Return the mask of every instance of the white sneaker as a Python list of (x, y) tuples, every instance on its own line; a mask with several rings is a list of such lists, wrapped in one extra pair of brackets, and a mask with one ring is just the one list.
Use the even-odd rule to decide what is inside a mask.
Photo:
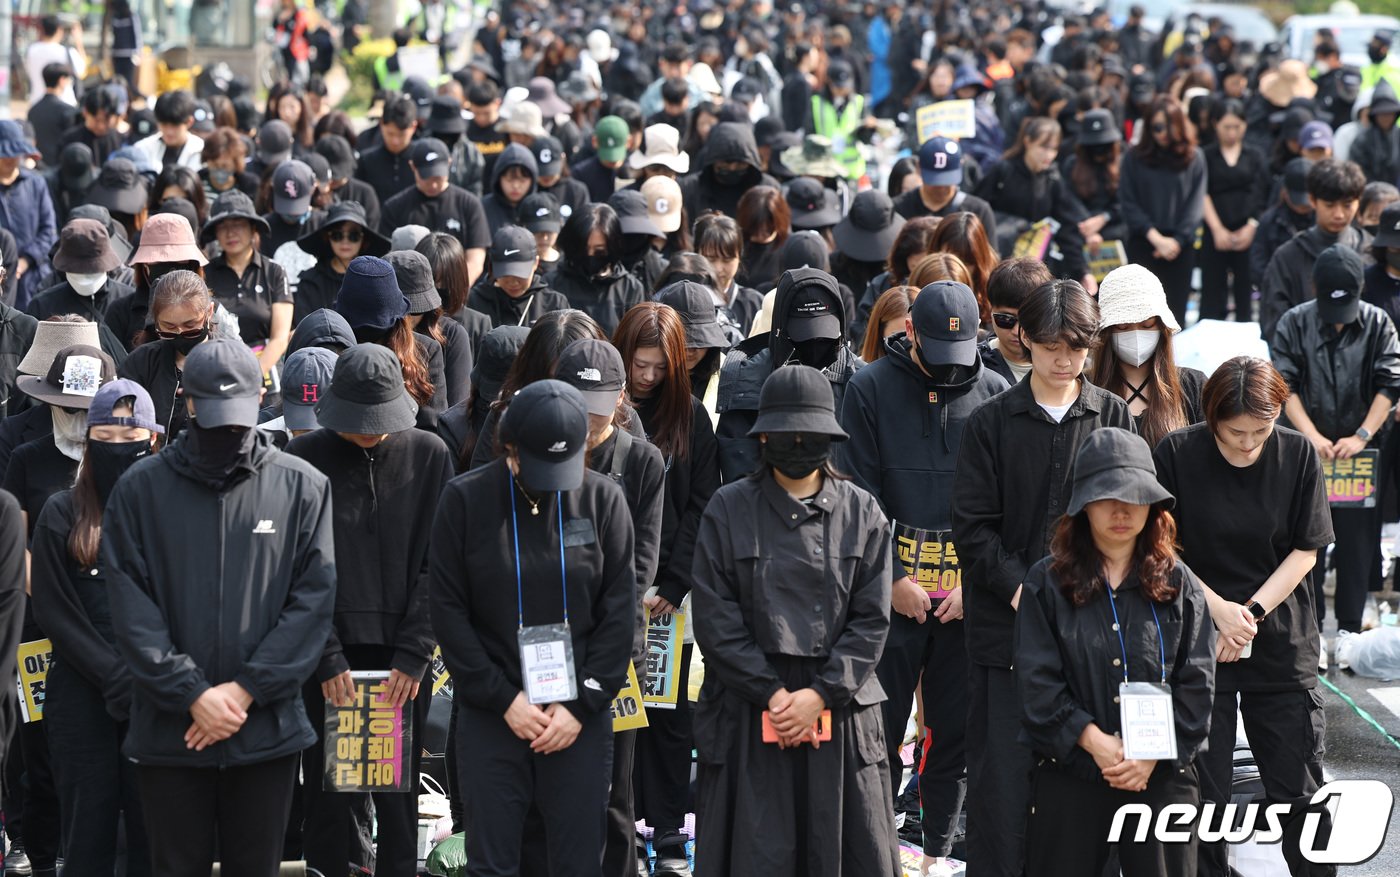
[(945, 857), (924, 857), (920, 872), (927, 877), (953, 877), (964, 872), (954, 865)]
[(1362, 631), (1370, 630), (1380, 625), (1380, 615), (1379, 604), (1377, 599), (1375, 593), (1369, 593), (1363, 611), (1361, 626)]
[(1328, 645), (1327, 639), (1324, 635), (1320, 635), (1319, 668), (1319, 672), (1325, 673), (1329, 668)]

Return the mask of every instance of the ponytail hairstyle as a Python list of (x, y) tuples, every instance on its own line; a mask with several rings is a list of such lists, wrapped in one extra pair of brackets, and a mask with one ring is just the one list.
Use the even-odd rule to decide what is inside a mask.
[(656, 302), (643, 302), (629, 309), (623, 317), (614, 333), (613, 344), (618, 349), (626, 368), (630, 369), (632, 360), (638, 349), (654, 347), (660, 349), (666, 360), (665, 377), (655, 391), (658, 397), (651, 439), (664, 457), (683, 461), (688, 453), (689, 439), (694, 417), (690, 383), (686, 362), (686, 346), (684, 325), (678, 313), (669, 306)]

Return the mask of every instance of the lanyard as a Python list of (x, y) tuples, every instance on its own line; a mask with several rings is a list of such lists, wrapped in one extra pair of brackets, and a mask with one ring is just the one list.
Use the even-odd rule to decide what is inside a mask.
[[(1105, 584), (1110, 596), (1110, 606), (1112, 610), (1114, 622), (1113, 628), (1117, 633), (1122, 653), (1124, 683), (1128, 683), (1128, 657), (1125, 640), (1116, 608), (1116, 601), (1115, 590), (1108, 586), (1105, 578)], [(1149, 603), (1157, 629), (1161, 668), (1161, 683), (1166, 684), (1165, 659), (1165, 651), (1162, 631), (1154, 602), (1149, 599)]]
[[(517, 484), (513, 472), (510, 476), (510, 491), (512, 511), (512, 525), (518, 604), (518, 621), (520, 629), (524, 630), (523, 615), (523, 589), (521, 572), (516, 501), (515, 495)], [(567, 581), (562, 520), (562, 493), (556, 491), (556, 505), (558, 516), (558, 524), (560, 551), (561, 581), (561, 591), (563, 602), (563, 624), (568, 627)]]

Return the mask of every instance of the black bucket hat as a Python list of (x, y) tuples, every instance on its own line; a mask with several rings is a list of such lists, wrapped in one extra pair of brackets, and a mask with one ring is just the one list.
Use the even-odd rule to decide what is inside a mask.
[(407, 392), (400, 362), (392, 351), (379, 344), (365, 343), (349, 348), (337, 360), (329, 389), (316, 405), (316, 418), (321, 427), (343, 433), (366, 435), (378, 435), (400, 432), (415, 427), (419, 407)]
[(330, 167), (333, 179), (348, 179), (353, 176), (357, 163), (353, 147), (343, 136), (336, 134), (326, 134), (318, 138), (313, 150), (317, 154), (325, 158)]
[(1149, 445), (1139, 436), (1122, 428), (1106, 427), (1094, 431), (1087, 437), (1076, 455), (1069, 503), (1065, 513), (1071, 516), (1079, 514), (1087, 504), (1100, 500), (1113, 499), (1136, 505), (1151, 505), (1164, 502), (1168, 508), (1174, 506), (1174, 496), (1158, 481)]
[(256, 231), (265, 236), (269, 236), (271, 232), (269, 223), (258, 214), (251, 199), (243, 192), (235, 189), (220, 195), (215, 201), (210, 211), (210, 215), (200, 232), (199, 239), (201, 245), (207, 244), (216, 237), (218, 224), (226, 220), (235, 219), (242, 219), (251, 223)]
[(841, 220), (840, 212), (836, 193), (824, 187), (820, 181), (809, 177), (798, 177), (789, 184), (785, 195), (791, 214), (791, 225), (794, 230), (819, 229), (834, 226)]
[(1121, 141), (1121, 135), (1111, 110), (1105, 109), (1093, 109), (1085, 112), (1081, 122), (1078, 143), (1085, 146), (1107, 145)]
[(714, 296), (710, 289), (695, 281), (683, 280), (668, 285), (657, 293), (655, 300), (670, 307), (678, 313), (684, 326), (686, 348), (691, 349), (705, 349), (716, 348), (727, 350), (730, 346), (729, 340), (718, 320), (718, 314)]
[(90, 274), (108, 273), (124, 264), (113, 249), (106, 229), (98, 220), (77, 218), (68, 221), (60, 231), (58, 243), (51, 259), (54, 269), (63, 273)]
[(432, 266), (425, 255), (415, 250), (400, 250), (391, 252), (384, 258), (393, 266), (401, 291), (409, 301), (409, 314), (426, 314), (442, 306), (441, 296), (435, 285)]
[(337, 226), (348, 222), (359, 226), (364, 236), (360, 255), (384, 256), (391, 251), (391, 241), (368, 226), (364, 206), (357, 202), (345, 201), (332, 204), (324, 221), (315, 228), (302, 235), (297, 242), (301, 249), (318, 260), (328, 263), (335, 258), (326, 235)]
[(765, 380), (760, 395), (758, 416), (747, 436), (755, 437), (763, 433), (815, 433), (829, 435), (834, 440), (842, 441), (849, 437), (836, 420), (833, 393), (829, 379), (813, 367), (799, 364), (778, 368)]
[(145, 179), (138, 171), (134, 163), (125, 158), (109, 158), (100, 171), (96, 182), (88, 192), (86, 201), (107, 208), (110, 212), (132, 215), (138, 214), (147, 207), (148, 189)]
[(496, 401), (507, 374), (531, 330), (526, 326), (502, 325), (492, 329), (482, 338), (471, 373), (471, 381), (479, 402), (487, 404)]
[(895, 212), (892, 199), (884, 191), (873, 189), (858, 193), (851, 204), (848, 214), (833, 228), (833, 237), (839, 249), (849, 257), (860, 261), (884, 263), (905, 222), (904, 218)]

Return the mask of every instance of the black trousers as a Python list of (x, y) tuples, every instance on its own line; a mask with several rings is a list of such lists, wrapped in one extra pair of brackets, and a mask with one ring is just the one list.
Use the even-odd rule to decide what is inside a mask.
[(928, 856), (949, 856), (967, 788), (966, 736), (968, 717), (968, 668), (962, 620), (942, 624), (931, 612), (923, 625), (894, 611), (885, 648), (876, 672), (886, 693), (885, 726), (891, 776), (891, 788), (898, 795), (903, 767), (899, 752), (916, 686), (922, 674), (923, 718), (927, 731), (921, 764), (917, 766), (923, 830), (923, 848)]
[(688, 680), (694, 645), (685, 645), (682, 650), (679, 693), (676, 710), (648, 709), (648, 727), (638, 731), (633, 776), (636, 816), (646, 821), (656, 840), (682, 832), (686, 815), (690, 810), (691, 753), (694, 747), (692, 724), (692, 707), (688, 698)]
[(49, 671), (44, 718), (50, 744), (62, 756), (53, 763), (64, 837), (64, 868), (67, 873), (109, 877), (117, 873), (120, 826), (124, 825), (126, 877), (146, 877), (152, 870), (134, 764), (120, 753), (127, 725), (110, 718), (102, 692), (59, 658)]
[[(522, 841), (547, 850), (550, 877), (600, 877), (613, 745), (610, 711), (575, 716), (584, 725), (574, 744), (562, 752), (539, 756), (511, 731), (503, 716), (463, 704), (458, 707), (457, 750), (458, 778), (466, 816), (467, 877), (514, 877), (521, 872)], [(541, 836), (525, 837), (526, 816), (533, 804), (542, 814)]]
[(1012, 670), (970, 663), (968, 678), (968, 712), (966, 750), (968, 780), (967, 857), (977, 877), (1021, 877), (1025, 864), (1025, 830), (1030, 798), (1030, 774), (1034, 763), (1031, 751), (1017, 741), (1021, 726), (1021, 709)]
[[(348, 873), (349, 865), (363, 858), (363, 835), (368, 832), (366, 797), (373, 800), (377, 838), (374, 873), (383, 877), (414, 877), (417, 868), (417, 844), (418, 778), (422, 751), (415, 741), (425, 724), (431, 697), (430, 686), (421, 687), (413, 706), (414, 745), (410, 746), (410, 791), (395, 793), (361, 793), (325, 791), (323, 782), (325, 758), (323, 740), (325, 703), (320, 684), (313, 679), (302, 689), (307, 715), (318, 735), (317, 742), (304, 751), (302, 798), (304, 819), (302, 831), (304, 855), (309, 866), (327, 875)], [(387, 646), (346, 645), (343, 652), (352, 670), (383, 670), (389, 667), (395, 649)]]
[(44, 721), (18, 724), (6, 761), (7, 788), (5, 807), (7, 828), (12, 838), (22, 843), (35, 870), (51, 870), (55, 868), (61, 845), (61, 815)]
[[(1330, 816), (1324, 806), (1309, 808), (1310, 797), (1323, 783), (1322, 761), (1326, 722), (1321, 697), (1315, 689), (1274, 692), (1244, 692), (1239, 695), (1238, 713), (1234, 692), (1216, 692), (1207, 749), (1200, 761), (1202, 798), (1222, 805), (1229, 802), (1233, 773), (1233, 754), (1238, 714), (1242, 719), (1269, 804), (1286, 803), (1293, 809), (1283, 821), (1282, 851), (1292, 877), (1331, 877), (1337, 873), (1336, 866), (1309, 863), (1300, 855), (1299, 840), (1306, 814), (1314, 811), (1323, 815), (1315, 843), (1323, 847), (1330, 836)], [(1226, 877), (1231, 874), (1226, 843), (1200, 844), (1198, 875), (1202, 877)]]
[[(1381, 554), (1380, 550), (1381, 508), (1340, 509), (1334, 507), (1331, 511), (1336, 541), (1332, 549), (1333, 565), (1336, 569), (1335, 612), (1339, 630), (1359, 633), (1368, 591), (1380, 589)], [(1325, 616), (1325, 600), (1317, 593), (1317, 614), (1320, 630)], [(1325, 575), (1320, 571), (1315, 574), (1315, 581), (1320, 585)]]
[(224, 874), (240, 877), (274, 877), (278, 872), (293, 787), (300, 756), (296, 753), (261, 763), (227, 768), (199, 768), (138, 766), (138, 777), (150, 844), (153, 872), (156, 877), (208, 877), (217, 854)]
[(1130, 237), (1125, 247), (1129, 262), (1139, 264), (1151, 270), (1163, 284), (1169, 308), (1181, 326), (1186, 328), (1186, 308), (1191, 292), (1191, 279), (1197, 252), (1191, 247), (1183, 247), (1177, 258), (1169, 261), (1156, 258), (1151, 244), (1144, 238)]
[[(1065, 875), (1103, 875), (1115, 848), (1123, 877), (1195, 877), (1197, 866), (1197, 844), (1194, 833), (1187, 844), (1161, 844), (1149, 829), (1146, 840), (1140, 843), (1127, 840), (1111, 846), (1107, 841), (1117, 808), (1130, 803), (1148, 804), (1154, 813), (1167, 804), (1199, 804), (1200, 794), (1196, 767), (1192, 765), (1180, 770), (1174, 763), (1159, 762), (1142, 793), (1115, 790), (1102, 780), (1089, 781), (1047, 760), (1033, 769), (1032, 800), (1026, 846), (1026, 877), (1061, 877)], [(1128, 821), (1125, 831), (1136, 831), (1137, 819)]]
[(607, 823), (603, 856), (603, 877), (633, 877), (637, 874), (636, 819), (634, 804), (633, 771), (638, 729), (614, 732), (611, 778), (607, 807)]
[(1232, 300), (1237, 322), (1247, 322), (1251, 320), (1253, 283), (1249, 261), (1249, 251), (1220, 251), (1216, 249), (1208, 228), (1204, 234), (1200, 253), (1201, 287), (1200, 318), (1205, 319), (1225, 320)]

